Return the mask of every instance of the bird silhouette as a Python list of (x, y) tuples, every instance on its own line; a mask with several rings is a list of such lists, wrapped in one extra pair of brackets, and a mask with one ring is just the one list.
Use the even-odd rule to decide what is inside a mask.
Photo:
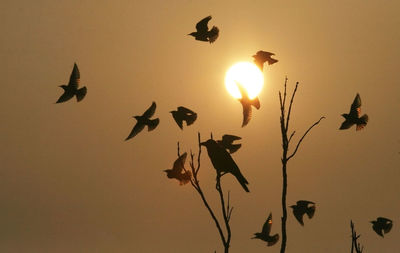
[[(174, 178), (178, 180), (180, 184), (181, 185), (188, 184), (186, 183), (190, 182), (191, 176), (191, 172), (189, 171), (184, 170), (184, 166), (186, 159), (187, 155), (186, 151), (185, 153), (178, 157), (175, 161), (173, 165), (173, 167), (174, 168), (165, 170), (163, 171), (167, 173), (167, 177), (170, 178)], [(183, 173), (181, 172), (184, 171)]]
[(303, 200), (299, 200), (295, 205), (289, 206), (293, 209), (293, 213), (295, 217), (302, 226), (304, 226), (303, 218), (304, 214), (308, 214), (306, 215), (311, 219), (314, 215), (316, 207), (314, 202)]
[(241, 146), (241, 144), (233, 144), (234, 141), (242, 139), (241, 137), (233, 135), (226, 134), (224, 135), (223, 135), (221, 140), (217, 140), (217, 143), (227, 150), (228, 150), (230, 154), (231, 154), (237, 151)]
[(175, 121), (180, 128), (181, 129), (183, 130), (183, 121), (185, 121), (187, 126), (188, 126), (194, 123), (197, 118), (197, 114), (193, 111), (189, 109), (182, 106), (179, 106), (176, 111), (170, 111)]
[(187, 35), (190, 35), (194, 37), (195, 37), (196, 40), (210, 42), (208, 43), (212, 43), (218, 38), (219, 34), (219, 29), (215, 26), (213, 26), (211, 30), (208, 30), (208, 23), (211, 19), (213, 17), (209, 16), (199, 21), (196, 25), (196, 32), (193, 32)]
[(268, 62), (268, 65), (271, 65), (279, 61), (270, 57), (276, 54), (264, 51), (258, 51), (255, 55), (251, 56), (254, 58), (254, 63), (259, 67), (261, 71), (263, 71), (263, 67), (265, 62)]
[(369, 115), (365, 114), (361, 117), (360, 118), (361, 110), (361, 99), (359, 94), (357, 92), (357, 94), (351, 106), (349, 114), (342, 114), (342, 115), (345, 119), (345, 120), (341, 125), (339, 129), (341, 129), (339, 130), (348, 129), (355, 124), (356, 124), (356, 131), (363, 129), (367, 124), (368, 120), (368, 116)]
[(133, 116), (137, 121), (137, 122), (133, 128), (129, 135), (125, 140), (125, 141), (132, 138), (142, 131), (147, 124), (148, 130), (148, 131), (152, 131), (153, 130), (158, 126), (159, 122), (159, 118), (157, 118), (152, 120), (149, 118), (154, 115), (156, 108), (156, 104), (154, 101), (151, 106), (144, 112), (142, 116)]
[(227, 173), (234, 175), (241, 185), (246, 192), (250, 192), (247, 186), (248, 182), (241, 173), (239, 168), (232, 158), (230, 154), (226, 150), (226, 149), (221, 146), (213, 139), (210, 139), (205, 142), (199, 143), (206, 147), (210, 159), (213, 165), (217, 172), (217, 176), (221, 176)]
[(249, 122), (252, 116), (252, 106), (253, 106), (258, 110), (260, 107), (260, 103), (258, 97), (251, 99), (249, 98), (248, 93), (242, 85), (236, 82), (237, 87), (238, 87), (241, 94), (241, 98), (238, 99), (241, 104), (242, 104), (243, 110), (243, 118), (242, 127), (246, 126)]
[(254, 233), (254, 237), (251, 239), (260, 239), (267, 242), (267, 246), (272, 246), (277, 243), (279, 239), (279, 235), (278, 233), (274, 235), (271, 236), (270, 234), (272, 225), (272, 213), (270, 213), (268, 218), (264, 224), (262, 229), (261, 233)]
[(382, 217), (378, 217), (376, 221), (371, 221), (373, 230), (379, 235), (382, 237), (384, 237), (383, 233), (384, 234), (389, 233), (391, 229), (393, 225), (393, 224), (392, 220)]
[(79, 89), (80, 77), (80, 73), (78, 67), (76, 63), (74, 63), (74, 65), (70, 78), (68, 85), (60, 85), (59, 87), (63, 88), (64, 92), (59, 98), (56, 103), (60, 103), (65, 102), (69, 100), (75, 95), (78, 102), (82, 100), (85, 96), (87, 92), (87, 88), (83, 87)]

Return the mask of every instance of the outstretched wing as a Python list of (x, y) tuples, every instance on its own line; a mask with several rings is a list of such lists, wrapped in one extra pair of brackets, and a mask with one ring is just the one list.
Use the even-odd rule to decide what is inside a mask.
[(155, 118), (157, 119), (149, 120), (148, 124), (147, 122), (148, 130), (149, 131), (151, 131), (155, 129), (158, 125), (160, 120), (158, 119), (160, 118)]
[(180, 106), (176, 109), (178, 109), (178, 112), (183, 112), (185, 114), (196, 114), (195, 112), (185, 107), (181, 106)]
[(361, 112), (361, 99), (359, 94), (357, 92), (357, 94), (351, 106), (349, 115), (353, 118), (359, 118), (359, 116)]
[(360, 119), (359, 117), (356, 127), (356, 131), (362, 130), (367, 124), (369, 117), (368, 119), (368, 115), (364, 114)]
[(70, 80), (69, 81), (68, 86), (72, 87), (76, 89), (78, 88), (80, 80), (80, 73), (76, 63), (74, 63), (74, 66), (72, 72), (70, 76)]
[(156, 108), (156, 103), (154, 102), (152, 102), (152, 105), (144, 112), (142, 116), (146, 118), (149, 118), (153, 116), (155, 112)]
[(143, 130), (145, 125), (141, 123), (137, 122), (136, 124), (129, 135), (125, 140), (125, 141), (134, 137)]
[(354, 123), (355, 122), (352, 122), (346, 119), (341, 125), (339, 129), (342, 130), (350, 128)]
[(173, 166), (173, 170), (177, 172), (177, 173), (181, 173), (182, 169), (183, 170), (187, 155), (186, 151), (185, 153), (178, 157), (177, 160), (176, 159)]
[(222, 141), (227, 143), (231, 143), (235, 141), (236, 140), (238, 140), (243, 139), (241, 137), (227, 134), (226, 134), (222, 136)]
[(61, 103), (67, 101), (73, 97), (74, 96), (74, 92), (73, 94), (72, 92), (68, 90), (64, 90), (64, 92), (59, 98), (56, 103)]
[(262, 230), (262, 234), (269, 235), (271, 230), (272, 224), (272, 213), (270, 213), (268, 218), (264, 224)]
[(213, 17), (209, 16), (204, 18), (196, 24), (196, 28), (197, 32), (201, 33), (205, 33), (208, 32), (208, 24), (209, 20)]

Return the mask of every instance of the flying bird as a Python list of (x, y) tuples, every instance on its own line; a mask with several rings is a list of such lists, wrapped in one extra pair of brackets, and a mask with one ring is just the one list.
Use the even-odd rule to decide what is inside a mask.
[(361, 99), (359, 94), (357, 92), (357, 94), (351, 106), (349, 114), (342, 114), (342, 115), (345, 119), (345, 120), (339, 128), (340, 130), (347, 129), (356, 124), (356, 131), (358, 131), (362, 129), (367, 125), (368, 119), (368, 115), (366, 114), (360, 117), (361, 111)]
[(227, 134), (223, 135), (221, 140), (217, 140), (217, 143), (223, 147), (224, 148), (228, 150), (230, 154), (231, 154), (237, 151), (241, 146), (241, 144), (233, 144), (234, 141), (242, 139), (241, 137), (233, 135), (232, 135)]
[(299, 200), (295, 205), (289, 206), (293, 209), (293, 213), (295, 217), (302, 226), (304, 226), (303, 218), (304, 214), (308, 214), (306, 215), (311, 219), (314, 215), (316, 207), (314, 202), (303, 200)]
[[(187, 184), (191, 179), (191, 172), (189, 171), (184, 170), (184, 166), (186, 159), (187, 155), (186, 151), (185, 153), (178, 157), (175, 161), (173, 165), (173, 167), (174, 168), (165, 170), (163, 171), (167, 173), (167, 177), (170, 178), (174, 178), (178, 180), (181, 186), (182, 185)], [(184, 171), (183, 173), (181, 172)]]
[(371, 221), (373, 230), (379, 235), (382, 237), (384, 237), (383, 233), (387, 234), (386, 233), (390, 232), (391, 228), (392, 228), (393, 224), (392, 220), (382, 217), (378, 217), (376, 221)]
[(182, 106), (179, 106), (176, 111), (170, 111), (175, 121), (180, 128), (181, 129), (183, 130), (183, 121), (185, 121), (187, 126), (188, 126), (194, 123), (197, 118), (197, 113), (189, 109)]
[(199, 143), (206, 147), (210, 159), (213, 165), (217, 172), (218, 176), (221, 176), (227, 173), (231, 173), (239, 182), (245, 191), (250, 192), (247, 186), (248, 182), (242, 174), (239, 168), (232, 158), (230, 154), (226, 150), (226, 149), (221, 146), (213, 139), (210, 139), (205, 142)]
[(196, 40), (210, 42), (208, 43), (212, 43), (218, 38), (219, 34), (219, 29), (215, 26), (213, 26), (211, 30), (208, 30), (208, 23), (211, 19), (213, 17), (209, 16), (199, 21), (196, 25), (196, 32), (193, 32), (187, 35), (190, 35), (194, 37), (195, 37)]
[(145, 125), (146, 126), (148, 127), (148, 131), (152, 131), (153, 130), (158, 126), (159, 122), (159, 118), (153, 119), (149, 119), (154, 115), (156, 108), (156, 104), (154, 101), (151, 106), (144, 112), (142, 116), (133, 116), (137, 121), (137, 122), (129, 135), (125, 140), (125, 141), (134, 137), (135, 136), (144, 129)]
[(236, 83), (242, 96), (242, 97), (238, 99), (241, 104), (242, 104), (243, 110), (243, 118), (242, 127), (246, 126), (249, 122), (252, 116), (252, 106), (253, 106), (258, 110), (260, 107), (260, 103), (258, 97), (254, 98), (255, 99), (250, 99), (247, 92), (241, 84)]
[(254, 63), (259, 67), (261, 71), (263, 71), (263, 67), (265, 62), (268, 62), (268, 65), (271, 65), (279, 61), (271, 57), (272, 56), (276, 54), (264, 51), (258, 51), (255, 55), (251, 56), (254, 58)]
[(254, 237), (251, 239), (260, 239), (267, 242), (267, 246), (272, 246), (277, 243), (279, 239), (279, 235), (278, 233), (274, 235), (271, 236), (270, 234), (272, 225), (272, 213), (270, 213), (268, 218), (264, 224), (261, 233), (254, 233)]
[(85, 96), (87, 92), (87, 88), (85, 87), (79, 88), (80, 78), (80, 73), (78, 67), (76, 63), (74, 63), (74, 65), (70, 78), (68, 85), (60, 85), (59, 87), (63, 88), (64, 92), (59, 98), (56, 103), (60, 103), (65, 102), (69, 100), (75, 95), (78, 102), (82, 100)]

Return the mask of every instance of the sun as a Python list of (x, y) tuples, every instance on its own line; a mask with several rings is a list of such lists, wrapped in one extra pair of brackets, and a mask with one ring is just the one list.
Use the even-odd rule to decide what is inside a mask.
[(235, 98), (241, 98), (241, 94), (237, 86), (237, 83), (241, 83), (248, 93), (250, 99), (256, 98), (261, 91), (264, 83), (264, 79), (263, 74), (258, 67), (254, 64), (250, 62), (239, 62), (230, 67), (226, 73), (225, 80), (225, 84), (226, 88), (231, 95)]

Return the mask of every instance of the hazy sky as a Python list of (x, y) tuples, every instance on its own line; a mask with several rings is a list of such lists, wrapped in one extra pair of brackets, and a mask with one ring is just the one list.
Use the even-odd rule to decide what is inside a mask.
[[(303, 198), (318, 203), (315, 216), (301, 227), (289, 211), (287, 228), (288, 236), (287, 252), (351, 252), (350, 218), (354, 223), (366, 252), (399, 252), (400, 224), (400, 135), (400, 80), (398, 60), (400, 56), (400, 3), (396, 1), (265, 1), (98, 1), (90, 0), (68, 1), (4, 1), (0, 2), (0, 65), (2, 80), (0, 96), (0, 252), (171, 252), (221, 252), (221, 243), (214, 224), (191, 185), (180, 186), (176, 180), (168, 180), (163, 170), (171, 168), (176, 156), (176, 142), (181, 142), (181, 151), (197, 151), (197, 131), (205, 141), (212, 131), (216, 139), (226, 133), (242, 136), (243, 147), (232, 156), (249, 182), (250, 193), (245, 193), (232, 175), (223, 176), (224, 188), (231, 191), (231, 203), (234, 207), (231, 225), (233, 233), (230, 252), (279, 252), (280, 243), (267, 249), (264, 242), (250, 239), (254, 232), (259, 232), (270, 211), (274, 214), (272, 233), (280, 233), (282, 177), (278, 90), (282, 90), (285, 76), (289, 78), (289, 90), (293, 89), (296, 80), (300, 82), (292, 115), (291, 128), (296, 131), (295, 140), (314, 122), (322, 116), (327, 116), (305, 139), (300, 150), (288, 166), (288, 206)], [(279, 62), (265, 69), (265, 85), (260, 95), (261, 109), (255, 110), (248, 126), (241, 128), (242, 108), (224, 89), (224, 74), (237, 61), (250, 61), (257, 50), (274, 52)], [(88, 94), (82, 102), (76, 103), (75, 99), (62, 104), (53, 104), (63, 92), (58, 86), (67, 83), (75, 61), (81, 72), (81, 84), (87, 86)], [(338, 130), (357, 92), (361, 95), (363, 112), (371, 119), (364, 131)], [(136, 121), (132, 116), (142, 114), (153, 101), (157, 103), (156, 117), (160, 117), (160, 125), (152, 132), (144, 131), (129, 141), (124, 141)], [(209, 15), (213, 16), (210, 24), (220, 27), (220, 36), (213, 45), (197, 41), (186, 35), (193, 31), (196, 22)], [(215, 171), (203, 148), (199, 178), (211, 203), (217, 209), (218, 200), (214, 187)], [(182, 105), (199, 113), (195, 124), (181, 131), (168, 112)], [(393, 230), (382, 239), (373, 231), (369, 222), (379, 216), (391, 218), (394, 222)]]

